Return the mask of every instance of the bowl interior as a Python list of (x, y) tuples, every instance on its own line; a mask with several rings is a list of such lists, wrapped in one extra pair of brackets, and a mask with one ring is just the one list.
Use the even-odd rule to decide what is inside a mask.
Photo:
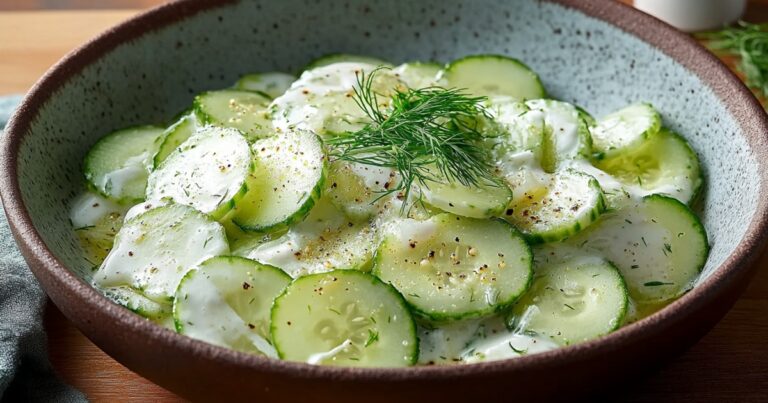
[(52, 252), (80, 278), (89, 279), (93, 265), (84, 259), (68, 220), (68, 203), (83, 187), (81, 164), (86, 150), (104, 134), (129, 125), (165, 122), (189, 104), (196, 92), (228, 86), (242, 73), (277, 70), (296, 71), (313, 58), (328, 53), (344, 52), (372, 55), (397, 63), (412, 60), (448, 61), (471, 53), (500, 53), (521, 59), (539, 73), (551, 96), (581, 105), (597, 117), (634, 101), (650, 101), (662, 112), (665, 124), (684, 135), (701, 157), (706, 181), (701, 213), (713, 248), (702, 278), (706, 278), (736, 249), (756, 211), (759, 185), (758, 165), (737, 122), (722, 100), (696, 76), (661, 51), (607, 23), (558, 4), (533, 0), (447, 1), (443, 0), (370, 2), (359, 1), (335, 2), (287, 0), (278, 2), (248, 1), (212, 7), (208, 12), (190, 12), (178, 22), (158, 28), (146, 28), (141, 22), (132, 22), (132, 31), (147, 31), (124, 43), (107, 46), (112, 48), (66, 81), (40, 108), (19, 151), (18, 175), (23, 198), (34, 224)]

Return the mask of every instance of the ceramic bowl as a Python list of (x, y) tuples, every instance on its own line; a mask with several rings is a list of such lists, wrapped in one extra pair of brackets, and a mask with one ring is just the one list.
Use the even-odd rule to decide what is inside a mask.
[[(12, 228), (28, 263), (53, 302), (94, 343), (129, 368), (176, 393), (201, 401), (225, 397), (266, 401), (392, 401), (396, 399), (471, 398), (475, 400), (572, 395), (632, 374), (693, 344), (726, 313), (751, 277), (752, 263), (765, 240), (768, 205), (768, 119), (751, 93), (715, 58), (689, 38), (657, 20), (612, 1), (586, 0), (476, 0), (220, 1), (181, 1), (157, 8), (113, 28), (67, 56), (37, 83), (13, 118), (2, 141), (0, 188)], [(516, 359), (472, 365), (394, 369), (339, 368), (270, 360), (209, 345), (161, 328), (108, 301), (87, 283), (92, 267), (83, 258), (67, 218), (67, 202), (84, 187), (80, 164), (86, 151), (101, 136), (113, 130), (140, 123), (164, 121), (190, 103), (195, 93), (228, 85), (245, 72), (278, 70), (294, 71), (316, 56), (337, 52), (368, 54), (397, 63), (412, 60), (447, 61), (467, 54), (498, 53), (520, 58), (538, 72), (551, 96), (582, 105), (598, 115), (637, 100), (652, 101), (662, 113), (665, 124), (685, 135), (700, 156), (707, 182), (701, 212), (712, 246), (710, 258), (695, 289), (662, 311), (600, 339), (562, 349)]]

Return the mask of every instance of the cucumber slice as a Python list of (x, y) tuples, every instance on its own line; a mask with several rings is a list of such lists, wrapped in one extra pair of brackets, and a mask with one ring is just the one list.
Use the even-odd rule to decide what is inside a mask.
[(127, 207), (113, 202), (96, 193), (89, 191), (85, 191), (74, 199), (70, 206), (70, 222), (77, 235), (86, 260), (92, 265), (95, 271), (112, 248), (115, 236), (121, 227)]
[(83, 171), (88, 184), (95, 190), (105, 196), (120, 203), (129, 204), (143, 201), (147, 182), (147, 177), (152, 166), (152, 160), (157, 148), (157, 139), (163, 135), (163, 129), (155, 126), (139, 126), (113, 132), (99, 140), (88, 152), (85, 158)]
[(114, 247), (93, 277), (93, 284), (100, 288), (128, 286), (140, 291), (148, 298), (161, 303), (172, 300), (175, 291), (181, 279), (191, 268), (210, 257), (228, 253), (228, 244), (222, 226), (206, 215), (187, 206), (175, 204), (156, 208), (125, 222), (115, 239)]
[(470, 219), (444, 212), (426, 221), (405, 220), (395, 224), (396, 228), (387, 235), (376, 253), (373, 272), (384, 281), (390, 283), (402, 293), (416, 314), (433, 321), (442, 321), (484, 316), (508, 307), (528, 288), (531, 277), (531, 252), (525, 241), (515, 229), (502, 221)]
[(546, 94), (538, 75), (521, 62), (515, 59), (499, 55), (474, 55), (455, 60), (446, 66), (441, 78), (446, 81), (449, 87), (466, 88), (470, 93), (480, 96), (506, 95), (522, 100), (544, 98)]
[(690, 203), (695, 200), (703, 182), (698, 158), (696, 154), (682, 137), (667, 129), (663, 129), (646, 140), (643, 144), (628, 152), (617, 154), (613, 157), (597, 161), (596, 166), (613, 176), (636, 193), (641, 195), (656, 194), (664, 194), (677, 199), (684, 203)]
[[(271, 108), (275, 130), (281, 132), (300, 130), (312, 131), (322, 136), (339, 134), (359, 131), (371, 120), (355, 101), (354, 90), (362, 74), (370, 74), (377, 68), (375, 64), (357, 63), (336, 63), (305, 71), (286, 93), (275, 99)], [(389, 69), (376, 70), (372, 86), (383, 106), (387, 105), (395, 89), (405, 86)]]
[(555, 264), (546, 264), (536, 267), (534, 280), (530, 289), (515, 306), (510, 316), (511, 328), (549, 338), (563, 346), (581, 342), (602, 336), (616, 330), (623, 322), (628, 306), (627, 289), (621, 275), (613, 265), (599, 257), (579, 257)]
[(548, 339), (515, 333), (507, 329), (504, 317), (496, 315), (486, 318), (460, 321), (420, 327), (419, 332), (420, 349), (419, 362), (426, 365), (443, 364), (472, 363), (508, 359), (550, 350), (559, 346)]
[(320, 140), (312, 132), (299, 131), (284, 133), (275, 137), (259, 140), (252, 145), (255, 168), (254, 174), (249, 177), (248, 184), (249, 190), (244, 198), (236, 203), (232, 213), (232, 221), (243, 230), (260, 232), (271, 231), (303, 219), (319, 197), (325, 182), (326, 160)]
[(584, 173), (593, 177), (598, 183), (603, 192), (606, 207), (606, 211), (618, 209), (632, 203), (632, 198), (626, 187), (614, 177), (596, 167), (586, 160), (578, 159), (569, 161), (565, 166), (576, 171)]
[(457, 182), (438, 182), (428, 181), (420, 190), (426, 202), (435, 207), (444, 211), (465, 217), (478, 218), (486, 218), (503, 215), (512, 197), (512, 192), (502, 180), (494, 182), (489, 181), (475, 185), (467, 186)]
[(527, 355), (548, 351), (557, 348), (557, 344), (544, 338), (538, 337), (501, 330), (497, 333), (477, 339), (467, 346), (460, 356), (461, 362), (468, 363), (475, 363), (493, 361), (521, 357)]
[(536, 131), (519, 118), (529, 110), (528, 106), (515, 98), (507, 96), (493, 96), (483, 103), (486, 111), (491, 120), (481, 119), (483, 134), (491, 140), (491, 145), (495, 147), (500, 145), (505, 147), (505, 151), (535, 150), (540, 147), (542, 134), (540, 130)]
[(395, 171), (390, 168), (373, 166), (338, 160), (331, 163), (329, 167), (329, 174), (325, 194), (334, 205), (355, 222), (366, 221), (384, 209), (384, 205), (388, 197), (383, 197), (388, 189), (396, 185), (397, 175)]
[(220, 90), (207, 92), (199, 95), (195, 98), (193, 106), (196, 117), (203, 124), (207, 124), (238, 129), (251, 141), (271, 136), (274, 134), (268, 109), (271, 99), (265, 95), (250, 91), (228, 90)]
[(602, 153), (608, 157), (624, 152), (638, 146), (661, 129), (661, 117), (651, 104), (645, 103), (638, 103), (626, 107), (601, 118), (591, 130), (595, 151)]
[(561, 101), (539, 99), (525, 102), (530, 109), (522, 118), (528, 121), (529, 126), (543, 127), (541, 165), (544, 170), (551, 173), (561, 167), (564, 161), (582, 158), (587, 159), (591, 157), (591, 139), (589, 130), (578, 109), (572, 105)]
[(141, 292), (129, 287), (121, 286), (123, 287), (111, 287), (101, 290), (107, 298), (137, 314), (165, 327), (173, 328), (172, 305), (166, 302), (157, 302), (150, 299), (141, 294)]
[(197, 125), (195, 115), (190, 113), (182, 116), (178, 121), (166, 129), (162, 138), (162, 141), (157, 152), (154, 157), (153, 164), (153, 169), (157, 169), (164, 160), (183, 143), (196, 133)]
[(585, 232), (573, 238), (569, 243), (599, 253), (618, 267), (626, 282), (631, 297), (636, 303), (647, 304), (668, 301), (676, 298), (691, 288), (706, 261), (709, 249), (706, 233), (700, 221), (688, 207), (677, 200), (663, 195), (651, 195), (644, 198), (636, 204), (605, 215)]
[(253, 168), (250, 150), (246, 140), (236, 129), (209, 126), (201, 129), (173, 153), (150, 175), (147, 187), (147, 200), (158, 200), (167, 198), (177, 203), (189, 205), (216, 218), (220, 218), (230, 210), (234, 205), (247, 192), (246, 180)]
[(375, 66), (391, 66), (391, 64), (380, 59), (373, 57), (338, 53), (340, 54), (333, 54), (325, 55), (313, 60), (304, 67), (303, 71), (306, 71), (339, 63), (352, 63), (367, 64)]
[(291, 227), (285, 235), (259, 245), (245, 256), (261, 262), (279, 267), (294, 277), (340, 269), (350, 269), (367, 270), (377, 244), (377, 235), (375, 226), (368, 222), (354, 223), (346, 218), (327, 198), (322, 197), (305, 219)]
[[(573, 106), (578, 110), (579, 114), (589, 128), (593, 127), (597, 125), (597, 120), (586, 110), (580, 106), (574, 104)], [(593, 139), (590, 140), (594, 141)], [(591, 131), (590, 134), (591, 136)]]
[[(508, 153), (503, 158), (497, 159), (496, 169), (500, 175), (504, 178), (508, 185), (513, 191), (513, 197), (509, 205), (518, 205), (523, 203), (533, 197), (544, 197), (554, 179), (553, 175), (545, 173), (539, 166), (534, 153), (530, 151), (524, 151), (516, 153)], [(508, 208), (504, 214), (509, 216), (510, 212)]]
[[(597, 181), (589, 175), (569, 169), (548, 176), (549, 183), (541, 187), (536, 187), (534, 191), (529, 190), (511, 204), (505, 213), (504, 218), (518, 228), (526, 237), (529, 241), (535, 243), (559, 241), (573, 235), (589, 225), (605, 210), (605, 203), (602, 191)], [(512, 186), (513, 191), (517, 188)]]
[(179, 333), (217, 345), (240, 351), (266, 355), (277, 359), (277, 354), (270, 341), (270, 312), (273, 301), (292, 280), (289, 276), (277, 268), (239, 257), (223, 256), (209, 259), (199, 265), (197, 270), (193, 270), (187, 273), (180, 283), (175, 295), (173, 314), (176, 329)]
[(426, 62), (428, 63), (416, 62), (411, 62), (409, 63), (401, 64), (393, 69), (393, 71), (408, 87), (416, 89), (430, 87), (436, 85), (438, 75), (442, 69), (442, 66), (436, 63)]
[(251, 91), (265, 94), (274, 99), (285, 92), (297, 78), (290, 74), (279, 72), (267, 72), (269, 73), (248, 74), (243, 76), (235, 83), (234, 88), (238, 90)]
[(497, 162), (503, 164), (516, 157), (515, 154), (525, 151), (531, 152), (540, 166), (547, 172), (551, 173), (563, 168), (565, 162), (577, 159), (588, 159), (591, 155), (591, 142), (588, 128), (577, 109), (573, 105), (563, 102), (551, 100), (533, 100), (522, 103), (506, 98), (493, 98), (492, 103), (488, 110), (502, 134), (495, 139), (493, 154)]
[(294, 280), (274, 302), (271, 315), (271, 334), (280, 358), (293, 361), (339, 366), (372, 367), (402, 367), (414, 364), (418, 357), (418, 343), (414, 322), (401, 295), (392, 287), (383, 283), (372, 275), (352, 270), (339, 270), (326, 273), (310, 275)]

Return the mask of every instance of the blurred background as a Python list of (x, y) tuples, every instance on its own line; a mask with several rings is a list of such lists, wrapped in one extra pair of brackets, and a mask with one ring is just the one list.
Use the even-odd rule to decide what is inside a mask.
[(162, 0), (0, 0), (0, 9), (5, 11), (14, 10), (62, 9), (114, 9), (137, 8), (147, 8), (167, 2)]
[[(14, 10), (62, 9), (104, 9), (145, 8), (152, 7), (167, 2), (163, 0), (0, 0), (0, 9), (5, 11)], [(761, 8), (760, 5), (764, 5), (768, 6), (768, 0), (750, 0), (748, 7), (750, 16), (755, 8)], [(713, 0), (657, 0), (656, 2), (678, 3), (695, 2), (700, 5)], [(616, 0), (628, 4), (649, 2), (642, 0)], [(729, 2), (740, 2), (740, 0), (714, 0), (718, 2), (722, 1)]]
[[(746, 5), (745, 20), (751, 22), (768, 20), (768, 0), (613, 0), (633, 5), (668, 22), (677, 25), (664, 16), (665, 14), (685, 19), (700, 18), (701, 14), (709, 13), (710, 17), (720, 14), (720, 18), (727, 18), (732, 19), (732, 15), (741, 15)], [(0, 0), (0, 11), (46, 10), (57, 10), (136, 9), (144, 9), (157, 6), (169, 0)]]

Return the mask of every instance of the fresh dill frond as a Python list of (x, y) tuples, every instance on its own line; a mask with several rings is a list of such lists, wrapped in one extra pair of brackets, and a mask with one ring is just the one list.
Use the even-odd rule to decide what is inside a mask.
[(739, 57), (737, 67), (746, 78), (747, 85), (761, 91), (764, 95), (768, 95), (768, 24), (752, 24), (741, 21), (735, 26), (716, 31), (699, 34), (699, 38), (707, 40), (707, 46), (713, 50), (727, 53)]
[(383, 194), (402, 192), (404, 200), (409, 200), (412, 185), (428, 186), (428, 182), (457, 182), (466, 186), (474, 186), (486, 180), (492, 180), (491, 167), (485, 151), (479, 144), (483, 136), (478, 129), (479, 118), (489, 118), (481, 102), (486, 98), (470, 96), (460, 89), (453, 88), (431, 87), (419, 89), (396, 89), (387, 102), (381, 103), (380, 95), (372, 88), (378, 69), (369, 74), (359, 73), (354, 91), (354, 101), (372, 122), (359, 131), (345, 134), (327, 140), (332, 158), (374, 166), (393, 168), (400, 174), (400, 182)]

